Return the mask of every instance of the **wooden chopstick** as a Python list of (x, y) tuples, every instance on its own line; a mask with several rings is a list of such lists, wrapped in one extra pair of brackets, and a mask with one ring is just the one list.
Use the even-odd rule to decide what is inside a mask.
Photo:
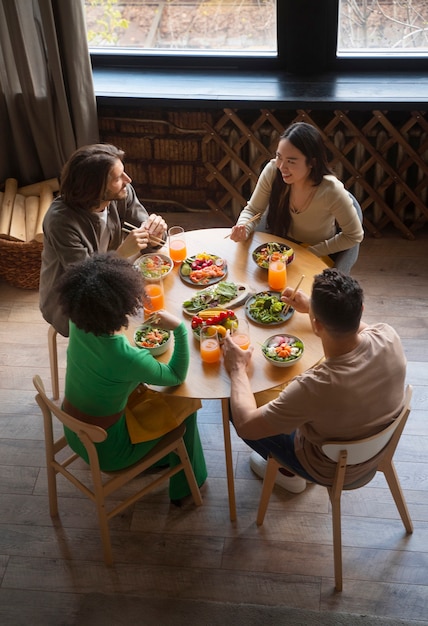
[[(305, 277), (306, 276), (302, 275), (298, 283), (293, 291), (290, 299), (293, 301), (298, 289), (300, 286), (302, 282)], [(283, 315), (286, 315), (288, 312), (291, 306), (289, 303), (283, 311)]]
[[(240, 225), (244, 225), (244, 226), (253, 222), (260, 218), (262, 214), (260, 213), (258, 213), (244, 223)], [(225, 238), (229, 238), (231, 234), (230, 232), (229, 234), (224, 237)]]
[[(165, 241), (157, 236), (153, 235), (149, 232), (149, 239), (154, 243), (158, 245), (165, 245)], [(139, 228), (134, 225), (130, 223), (126, 222), (124, 222), (124, 226), (128, 227), (128, 229), (122, 227), (123, 232), (132, 232), (130, 231)]]

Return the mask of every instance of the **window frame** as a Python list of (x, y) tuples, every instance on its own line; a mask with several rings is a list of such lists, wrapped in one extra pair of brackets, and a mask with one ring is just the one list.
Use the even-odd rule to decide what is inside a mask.
[(323, 72), (368, 72), (381, 71), (387, 73), (407, 71), (426, 72), (428, 61), (428, 55), (390, 55), (386, 56), (365, 54), (342, 57), (336, 56), (339, 9), (339, 0), (277, 0), (277, 44), (278, 54), (274, 56), (250, 55), (241, 56), (233, 55), (214, 56), (210, 55), (163, 53), (164, 54), (138, 53), (131, 51), (112, 52), (90, 49), (92, 67), (158, 69), (205, 70), (229, 70), (287, 72), (299, 75), (318, 75)]

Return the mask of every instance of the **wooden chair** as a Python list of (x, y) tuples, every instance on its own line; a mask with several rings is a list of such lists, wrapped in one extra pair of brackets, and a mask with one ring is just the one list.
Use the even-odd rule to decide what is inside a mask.
[(52, 396), (54, 400), (59, 400), (59, 382), (58, 363), (57, 340), (57, 332), (55, 328), (50, 324), (48, 331), (48, 341), (49, 357), (51, 377)]
[[(50, 513), (52, 517), (58, 515), (56, 475), (61, 474), (95, 503), (97, 510), (105, 563), (111, 566), (113, 561), (108, 521), (116, 515), (180, 471), (184, 470), (196, 506), (202, 505), (202, 499), (187, 452), (183, 439), (185, 428), (184, 423), (164, 436), (158, 443), (143, 459), (131, 466), (115, 472), (101, 472), (95, 444), (104, 441), (108, 433), (101, 427), (85, 423), (70, 416), (46, 396), (44, 384), (37, 374), (32, 380), (37, 391), (36, 400), (42, 411), (44, 422), (45, 443)], [(87, 487), (71, 472), (67, 469), (80, 456), (74, 453), (63, 461), (57, 460), (56, 455), (68, 445), (64, 435), (54, 441), (53, 426), (53, 415), (66, 426), (77, 434), (87, 450), (92, 480), (92, 488)], [(159, 469), (159, 473), (151, 475), (151, 482), (109, 510), (106, 501), (109, 496), (171, 452), (175, 452), (180, 457), (180, 463), (173, 468)]]
[[(343, 490), (357, 489), (369, 483), (374, 477), (377, 472), (382, 472), (385, 476), (387, 482), (407, 533), (413, 533), (413, 526), (397, 475), (393, 461), (393, 456), (410, 412), (410, 402), (412, 394), (412, 388), (409, 384), (406, 389), (404, 406), (398, 417), (385, 429), (373, 436), (363, 439), (346, 442), (340, 441), (327, 441), (322, 447), (323, 452), (333, 461), (337, 464), (333, 483), (331, 487), (327, 487), (332, 507), (333, 544), (334, 556), (335, 586), (337, 591), (342, 591), (342, 551), (341, 528), (341, 495)], [(281, 465), (274, 457), (269, 457), (264, 478), (261, 496), (256, 521), (258, 526), (263, 523), (268, 504), (275, 482), (276, 474)], [(362, 463), (374, 457), (383, 451), (376, 467), (364, 477), (352, 485), (344, 486), (346, 466)]]

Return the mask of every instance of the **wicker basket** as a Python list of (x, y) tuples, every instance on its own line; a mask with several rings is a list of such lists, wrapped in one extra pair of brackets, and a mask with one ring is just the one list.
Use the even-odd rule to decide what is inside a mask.
[(30, 242), (23, 242), (15, 240), (5, 235), (0, 235), (0, 277), (10, 284), (17, 287), (27, 289), (38, 289), (41, 265), (41, 253), (44, 245), (34, 240)]

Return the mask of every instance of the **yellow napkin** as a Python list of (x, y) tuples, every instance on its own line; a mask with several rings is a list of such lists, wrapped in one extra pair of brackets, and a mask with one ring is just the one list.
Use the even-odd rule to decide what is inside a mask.
[(132, 393), (129, 397), (125, 412), (127, 426), (130, 437), (132, 443), (138, 443), (159, 438), (174, 429), (180, 424), (191, 414), (200, 409), (202, 405), (200, 399), (191, 399), (168, 395), (154, 391), (141, 384)]

